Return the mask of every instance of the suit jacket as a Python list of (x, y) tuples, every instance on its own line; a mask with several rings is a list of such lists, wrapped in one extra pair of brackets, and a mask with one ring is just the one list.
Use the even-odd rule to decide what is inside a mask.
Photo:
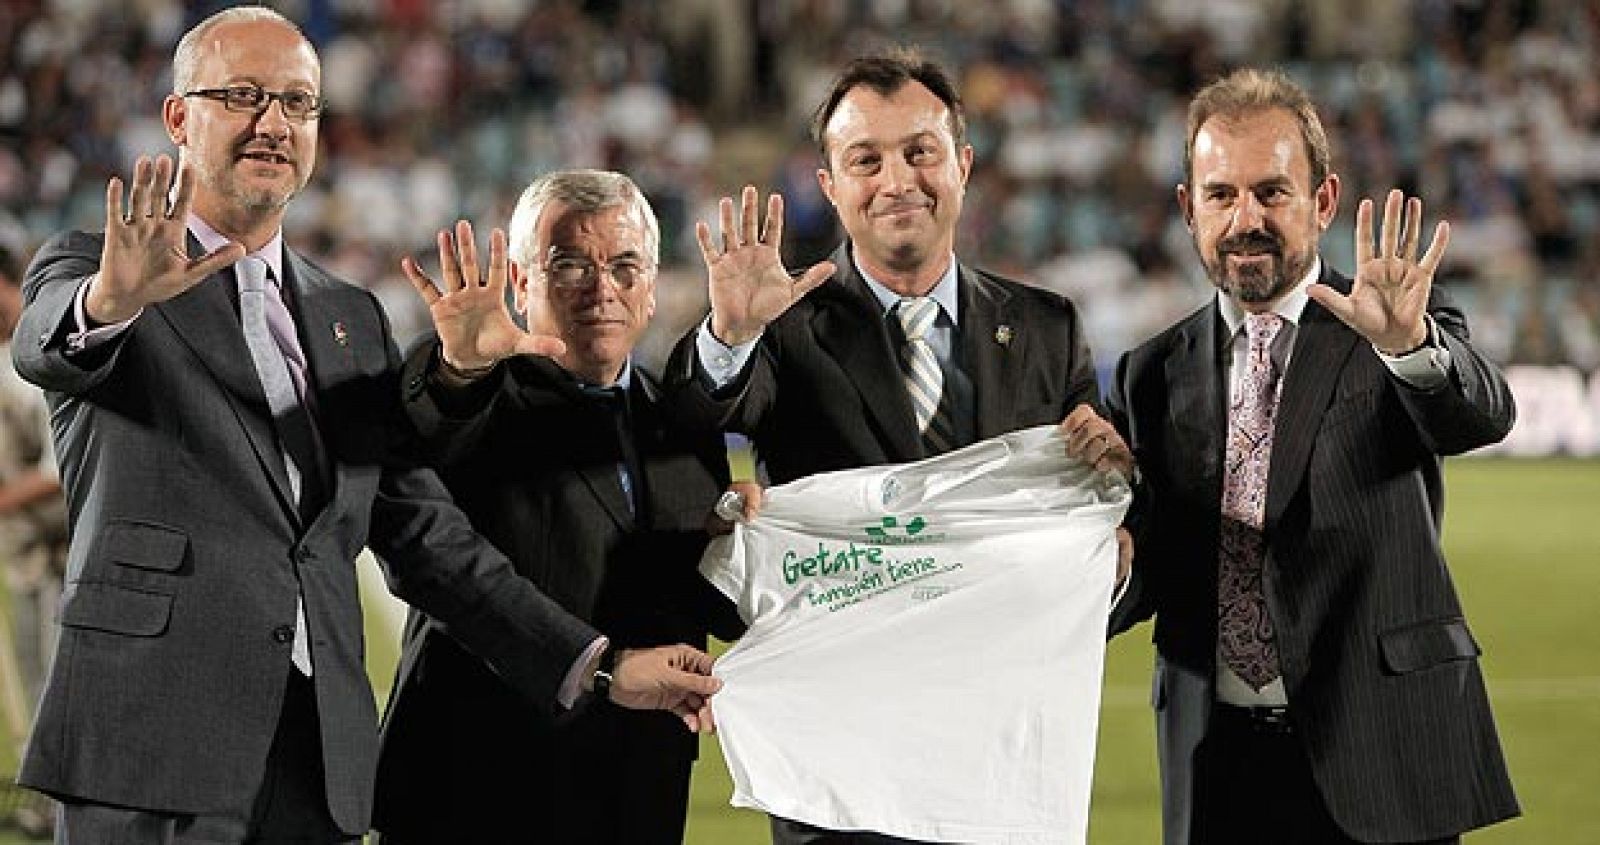
[[(1507, 776), (1478, 664), (1479, 649), (1465, 621), (1441, 551), (1441, 458), (1491, 443), (1506, 435), (1515, 417), (1512, 396), (1499, 371), (1470, 345), (1466, 321), (1443, 289), (1435, 286), (1429, 307), (1455, 365), (1447, 386), (1429, 392), (1411, 388), (1390, 373), (1368, 343), (1314, 301), (1306, 305), (1280, 395), (1269, 473), (1264, 530), (1267, 549), (1264, 584), (1295, 727), (1332, 817), (1354, 838), (1365, 841), (1413, 841), (1444, 837), (1517, 814), (1517, 805)], [(1137, 600), (1120, 606), (1114, 627), (1122, 629), (1154, 613), (1157, 654), (1154, 693), (1162, 771), (1166, 842), (1187, 842), (1193, 801), (1195, 749), (1207, 733), (1214, 686), (1217, 616), (1217, 568), (1226, 409), (1224, 325), (1215, 300), (1120, 359), (1110, 401), (1113, 419), (1133, 449), (1145, 481), (1134, 565)], [(1327, 269), (1322, 281), (1348, 292), (1350, 281)]]
[[(882, 307), (854, 267), (847, 242), (832, 256), (839, 272), (768, 326), (746, 371), (732, 384), (715, 392), (696, 371), (694, 330), (680, 340), (668, 363), (666, 378), (674, 409), (689, 425), (737, 430), (752, 435), (774, 484), (820, 472), (926, 458)], [(959, 324), (955, 343), (960, 365), (969, 375), (975, 388), (975, 430), (978, 440), (1034, 425), (1058, 423), (1079, 403), (1099, 403), (1092, 361), (1075, 307), (1064, 297), (961, 265), (958, 270)]]
[[(573, 377), (545, 358), (514, 358), (465, 391), (442, 390), (431, 378), (439, 360), (435, 338), (407, 356), (406, 408), (451, 491), (482, 532), (511, 558), (519, 573), (572, 613), (606, 631), (619, 648), (687, 642), (704, 648), (708, 627), (730, 640), (743, 631), (736, 609), (698, 575), (706, 519), (727, 480), (721, 438), (710, 432), (691, 437), (669, 429), (657, 409), (657, 385), (645, 370), (635, 365), (627, 400), (628, 442), (624, 442), (611, 405), (585, 395)], [(440, 622), (413, 612), (383, 731), (375, 826), (383, 833), (410, 842), (527, 840), (534, 832), (550, 841), (681, 842), (696, 737), (671, 713), (626, 711), (607, 702), (592, 702), (568, 719), (533, 719), (514, 691), (449, 638)], [(632, 450), (637, 505), (631, 507), (617, 470)]]
[(381, 558), (396, 594), (453, 623), (453, 631), (535, 702), (550, 704), (566, 670), (597, 633), (533, 589), (469, 525), (432, 473), (399, 458), (398, 357), (377, 300), (285, 249), (285, 287), (299, 327), (330, 469), (329, 501), (309, 523), (296, 511), (266, 400), (239, 327), (232, 272), (222, 271), (167, 302), (151, 305), (111, 342), (87, 352), (67, 355), (74, 296), (97, 267), (103, 236), (68, 232), (43, 246), (28, 272), (15, 357), (20, 373), (47, 390), (73, 526), (59, 645), (19, 778), (21, 784), (54, 794), (148, 810), (248, 815), (274, 733), (290, 664), (297, 594), (304, 594), (330, 813), (346, 833), (367, 831), (377, 750), (377, 717), (363, 662), (363, 630), (354, 560), (365, 543)]

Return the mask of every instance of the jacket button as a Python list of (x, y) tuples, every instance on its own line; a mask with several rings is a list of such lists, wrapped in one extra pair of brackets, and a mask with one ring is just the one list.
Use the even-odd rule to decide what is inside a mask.
[(273, 629), (272, 636), (275, 642), (280, 643), (288, 643), (292, 641), (294, 637), (294, 627), (290, 625), (281, 625)]
[(304, 564), (310, 561), (312, 557), (312, 551), (307, 547), (302, 546), (295, 551), (295, 558), (299, 563)]

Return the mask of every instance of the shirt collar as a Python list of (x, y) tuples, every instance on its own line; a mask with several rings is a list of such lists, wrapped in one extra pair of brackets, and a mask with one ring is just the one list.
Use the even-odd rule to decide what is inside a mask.
[[(959, 316), (957, 288), (958, 264), (952, 252), (947, 270), (927, 295), (936, 301), (949, 318), (952, 325), (959, 325)], [(885, 315), (889, 314), (904, 296), (891, 290), (872, 277), (855, 258), (852, 246), (851, 255), (852, 264), (883, 308)]]
[[(1317, 255), (1306, 275), (1292, 288), (1283, 294), (1273, 305), (1271, 310), (1290, 324), (1298, 326), (1309, 298), (1306, 290), (1312, 282), (1321, 276), (1321, 255)], [(1245, 317), (1245, 311), (1240, 305), (1224, 292), (1219, 289), (1216, 294), (1221, 314), (1228, 331), (1227, 338), (1233, 338), (1242, 327)]]
[(626, 393), (631, 388), (631, 377), (632, 369), (631, 356), (626, 359), (617, 379), (609, 385), (594, 385), (574, 375), (574, 379), (585, 391), (608, 391), (613, 388), (617, 388)]
[[(199, 243), (205, 253), (209, 253), (229, 243), (231, 239), (216, 230), (196, 214), (189, 212), (187, 219), (187, 227)], [(272, 272), (272, 277), (281, 285), (283, 278), (283, 249), (282, 232), (280, 228), (258, 251), (248, 254), (264, 260)]]

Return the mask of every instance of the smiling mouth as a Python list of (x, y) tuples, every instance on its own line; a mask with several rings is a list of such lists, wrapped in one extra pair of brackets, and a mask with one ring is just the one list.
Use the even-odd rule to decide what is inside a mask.
[(263, 163), (281, 165), (287, 165), (291, 163), (289, 158), (283, 154), (270, 151), (248, 151), (240, 155), (240, 159)]

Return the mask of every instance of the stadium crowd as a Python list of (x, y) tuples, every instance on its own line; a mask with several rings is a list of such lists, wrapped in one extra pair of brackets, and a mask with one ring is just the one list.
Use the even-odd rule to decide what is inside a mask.
[[(1198, 86), (1240, 62), (1281, 64), (1323, 105), (1347, 199), (1330, 244), (1349, 244), (1355, 200), (1398, 184), (1456, 227), (1442, 278), (1466, 305), (1482, 347), (1502, 362), (1600, 367), (1600, 75), (1600, 2), (1557, 0), (1372, 0), (1307, 4), (1278, 0), (1007, 0), (979, 4), (940, 0), (461, 0), (297, 0), (272, 4), (301, 23), (322, 54), (328, 112), (319, 172), (286, 221), (290, 241), (306, 245), (335, 273), (370, 284), (388, 307), (402, 341), (422, 331), (428, 319), (397, 267), (400, 254), (427, 254), (436, 228), (459, 216), (504, 225), (521, 187), (534, 175), (557, 167), (594, 166), (626, 171), (647, 191), (663, 225), (662, 313), (641, 352), (655, 361), (706, 302), (692, 230), (695, 219), (715, 219), (715, 200), (748, 181), (786, 194), (791, 265), (821, 256), (835, 241), (833, 214), (815, 185), (816, 152), (805, 139), (809, 105), (845, 59), (881, 42), (922, 44), (959, 69), (977, 158), (962, 224), (961, 253), (981, 266), (1071, 294), (1082, 305), (1100, 365), (1194, 306), (1209, 290), (1171, 197), (1181, 169), (1184, 102)], [(25, 253), (58, 228), (99, 226), (107, 176), (129, 173), (135, 156), (171, 148), (156, 117), (171, 83), (168, 56), (184, 29), (222, 4), (148, 0), (7, 0), (0, 13), (0, 242)], [(1341, 250), (1327, 257), (1347, 271), (1353, 256)]]

